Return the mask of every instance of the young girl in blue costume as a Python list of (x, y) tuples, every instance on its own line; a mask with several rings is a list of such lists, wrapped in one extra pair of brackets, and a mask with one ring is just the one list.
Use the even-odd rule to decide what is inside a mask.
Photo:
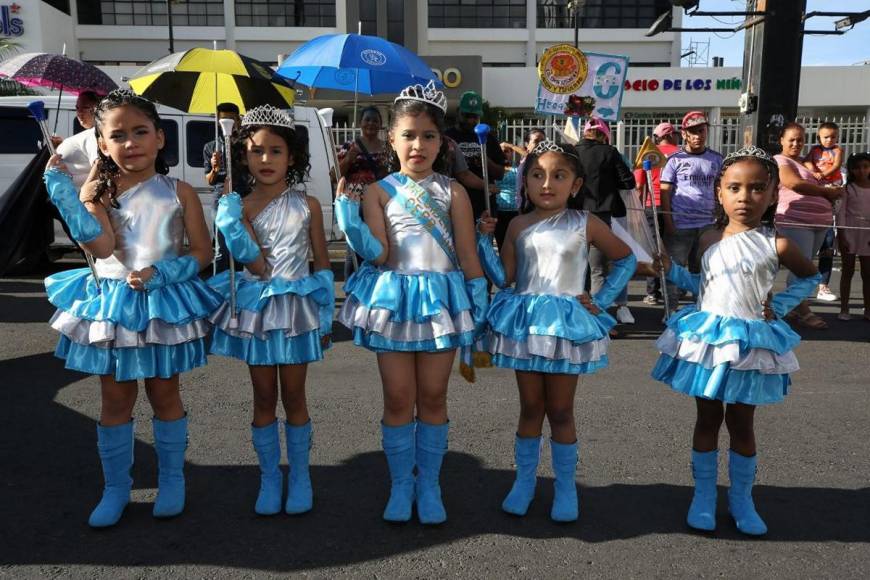
[[(573, 409), (578, 376), (607, 366), (608, 333), (616, 321), (605, 312), (630, 279), (637, 263), (629, 248), (600, 220), (588, 212), (568, 208), (569, 200), (578, 195), (583, 182), (583, 168), (574, 152), (548, 140), (540, 142), (526, 160), (522, 178), (532, 211), (511, 220), (499, 258), (494, 253), (491, 236), (497, 221), (485, 216), (479, 226), (478, 248), (488, 275), (501, 290), (494, 298), (487, 315), (489, 329), (485, 342), (496, 366), (515, 369), (520, 399), (520, 413), (515, 442), (516, 480), (501, 507), (508, 513), (525, 516), (535, 492), (544, 417), (548, 418), (551, 430), (551, 450), (555, 483), (551, 519), (562, 522), (577, 520), (579, 512), (575, 475), (578, 460), (576, 430)], [(584, 291), (589, 243), (598, 248), (614, 263), (611, 272), (599, 292), (590, 300)]]
[(58, 308), (50, 324), (62, 334), (55, 354), (66, 361), (65, 367), (101, 376), (102, 407), (96, 433), (105, 482), (102, 499), (90, 516), (89, 525), (103, 528), (116, 524), (129, 500), (132, 483), (130, 472), (133, 461), (134, 426), (131, 417), (138, 392), (138, 380), (142, 379), (154, 413), (153, 426), (159, 469), (159, 489), (153, 511), (154, 517), (170, 517), (182, 513), (185, 497), (183, 468), (187, 439), (187, 419), (179, 393), (179, 373), (207, 364), (204, 339), (210, 328), (207, 317), (220, 303), (220, 297), (196, 277), (213, 256), (199, 198), (189, 184), (167, 177), (168, 168), (159, 155), (165, 140), (154, 104), (125, 90), (111, 92), (95, 109), (95, 125), (99, 148), (98, 178), (83, 185), (80, 199), (59, 155), (50, 158), (45, 175), (47, 189), (76, 241), (95, 257), (96, 280), (86, 268), (51, 275), (45, 282), (49, 301)]
[[(724, 420), (730, 434), (728, 510), (742, 533), (762, 536), (768, 529), (756, 511), (751, 496), (757, 461), (754, 422), (755, 406), (781, 401), (789, 390), (789, 374), (799, 369), (793, 351), (801, 339), (780, 319), (813, 292), (820, 278), (816, 269), (786, 237), (778, 236), (772, 225), (777, 202), (778, 169), (774, 160), (764, 151), (750, 146), (727, 156), (716, 181), (718, 226), (701, 238), (701, 273), (693, 275), (664, 255), (657, 267), (666, 270), (668, 280), (698, 296), (697, 304), (684, 307), (668, 320), (667, 328), (656, 343), (661, 355), (651, 375), (677, 391), (695, 397), (697, 413), (693, 439), (692, 466), (695, 488), (687, 519), (688, 526), (703, 531), (715, 530), (719, 430)], [(768, 299), (780, 264), (786, 267), (798, 278), (783, 291)]]
[(335, 205), (337, 220), (351, 248), (367, 261), (345, 284), (346, 300), (338, 319), (353, 332), (355, 343), (376, 352), (383, 385), (384, 403), (382, 434), (392, 482), (390, 498), (382, 517), (393, 522), (409, 521), (415, 499), (420, 523), (437, 524), (447, 520), (439, 485), (440, 466), (447, 449), (448, 424), (446, 398), (448, 381), (457, 347), (470, 346), (483, 327), (488, 297), (486, 283), (475, 251), (473, 214), (466, 192), (459, 184), (436, 172), (443, 165), (446, 148), (444, 133), (445, 96), (431, 84), (407, 87), (394, 101), (389, 135), (394, 167), (397, 158), (400, 170), (367, 187), (364, 193), (364, 224), (359, 217), (359, 202), (346, 195), (341, 181)]
[[(244, 148), (244, 166), (252, 183), (252, 190), (243, 202), (236, 192), (220, 197), (215, 221), (233, 257), (246, 266), (246, 272), (236, 275), (237, 313), (227, 300), (211, 318), (215, 325), (211, 353), (243, 359), (249, 366), (254, 402), (252, 441), (260, 462), (261, 482), (254, 512), (270, 516), (281, 511), (283, 477), (279, 466), (281, 453), (276, 412), (279, 379), (281, 386), (281, 399), (286, 413), (285, 434), (290, 469), (285, 510), (289, 514), (307, 513), (312, 507), (312, 489), (309, 474), (309, 451), (311, 443), (311, 423), (306, 403), (305, 384), (308, 363), (323, 359), (323, 349), (329, 345), (335, 302), (333, 278), (328, 257), (320, 202), (305, 193), (303, 181), (309, 167), (305, 140), (296, 134), (292, 115), (267, 105), (250, 110), (242, 119), (239, 141)], [(230, 292), (229, 270), (208, 281), (228, 300)], [(309, 273), (309, 251), (313, 253), (314, 273)]]

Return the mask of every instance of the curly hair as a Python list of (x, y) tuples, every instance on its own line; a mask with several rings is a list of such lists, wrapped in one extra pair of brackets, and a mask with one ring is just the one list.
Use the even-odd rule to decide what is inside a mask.
[[(423, 114), (428, 116), (436, 127), (441, 138), (441, 145), (433, 165), (433, 171), (443, 173), (448, 167), (449, 146), (445, 136), (446, 128), (444, 111), (433, 105), (421, 101), (406, 99), (394, 101), (389, 128), (391, 133), (397, 125), (399, 119), (406, 116), (417, 116)], [(398, 156), (388, 140), (387, 146), (388, 150), (388, 171), (392, 172), (399, 171), (400, 167)]]
[[(95, 133), (100, 139), (107, 112), (125, 106), (131, 106), (137, 109), (153, 122), (156, 131), (161, 131), (160, 119), (156, 107), (151, 101), (139, 96), (128, 90), (119, 89), (111, 92), (99, 102), (94, 111), (95, 123)], [(121, 171), (115, 160), (98, 149), (98, 167), (96, 191), (93, 199), (93, 203), (100, 203), (103, 196), (108, 194), (111, 207), (119, 208), (117, 200), (117, 180)], [(169, 173), (169, 167), (163, 158), (162, 152), (158, 151), (155, 161), (155, 169), (157, 173), (165, 175)]]
[[(768, 174), (769, 180), (766, 187), (771, 187), (775, 193), (779, 185), (779, 179), (778, 166), (769, 162), (763, 158), (750, 156), (738, 156), (732, 157), (728, 156), (723, 163), (721, 168), (714, 182), (714, 213), (715, 225), (717, 229), (723, 229), (729, 224), (729, 218), (720, 202), (717, 194), (721, 185), (721, 180), (728, 168), (738, 163), (745, 162), (755, 163), (763, 167)], [(766, 209), (760, 220), (761, 225), (771, 227), (775, 226), (774, 221), (778, 204), (774, 203)]]
[(253, 189), (256, 180), (249, 170), (246, 159), (247, 141), (260, 130), (266, 130), (279, 137), (286, 143), (292, 162), (288, 167), (285, 180), (288, 187), (303, 183), (311, 168), (307, 136), (300, 130), (287, 127), (272, 125), (252, 125), (243, 126), (239, 132), (238, 137), (233, 144), (233, 160), (234, 168), (240, 171), (242, 176)]

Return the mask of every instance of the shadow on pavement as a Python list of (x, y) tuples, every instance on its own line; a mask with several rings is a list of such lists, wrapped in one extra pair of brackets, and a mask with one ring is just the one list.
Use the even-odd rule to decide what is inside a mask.
[[(441, 481), (450, 520), (443, 526), (425, 529), (416, 522), (396, 526), (383, 523), (380, 516), (388, 494), (387, 469), (380, 451), (357, 455), (340, 465), (311, 467), (316, 496), (314, 511), (304, 516), (260, 518), (252, 513), (259, 477), (252, 450), (249, 465), (186, 465), (189, 503), (183, 516), (167, 522), (152, 519), (150, 502), (132, 503), (117, 528), (95, 532), (85, 522), (99, 496), (102, 479), (95, 449), (95, 421), (53, 401), (58, 391), (83, 376), (63, 369), (61, 362), (46, 353), (0, 361), (4, 386), (0, 391), (1, 459), (4, 490), (0, 502), (4, 520), (0, 540), (0, 559), (5, 565), (86, 564), (113, 566), (148, 566), (192, 564), (286, 571), (345, 565), (407, 553), (477, 535), (496, 534), (535, 539), (570, 537), (595, 544), (653, 534), (690, 534), (683, 522), (692, 489), (687, 486), (654, 484), (581, 487), (581, 519), (577, 524), (555, 525), (547, 516), (552, 498), (552, 481), (542, 478), (529, 515), (520, 519), (503, 514), (498, 507), (513, 480), (513, 471), (484, 469), (476, 457), (461, 453), (448, 453)], [(866, 508), (870, 503), (870, 487), (858, 490), (759, 486), (754, 497), (771, 530), (767, 541), (870, 542)], [(138, 490), (156, 487), (155, 455), (149, 445), (137, 441), (134, 496), (148, 495)], [(743, 539), (727, 518), (724, 490), (720, 490), (720, 538)], [(193, 430), (192, 439), (202, 436)]]

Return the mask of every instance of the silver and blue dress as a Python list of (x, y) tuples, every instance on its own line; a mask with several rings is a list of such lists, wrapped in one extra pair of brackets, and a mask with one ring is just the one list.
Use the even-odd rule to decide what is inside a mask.
[(692, 396), (732, 403), (757, 405), (781, 401), (788, 393), (790, 382), (789, 374), (799, 369), (793, 350), (800, 342), (800, 336), (780, 319), (766, 320), (763, 314), (763, 302), (767, 300), (779, 268), (775, 231), (771, 228), (761, 227), (726, 237), (709, 247), (702, 256), (700, 275), (690, 275), (674, 263), (668, 275), (670, 280), (698, 294), (697, 303), (680, 309), (668, 320), (666, 329), (655, 344), (661, 354), (652, 372), (653, 378), (668, 384), (676, 391)]
[(45, 281), (48, 299), (57, 309), (49, 324), (62, 334), (54, 354), (65, 361), (66, 368), (99, 375), (113, 375), (116, 381), (124, 381), (157, 377), (166, 378), (206, 364), (206, 346), (204, 340), (210, 329), (208, 317), (220, 303), (220, 297), (196, 278), (145, 291), (133, 290), (125, 280), (129, 273), (147, 268), (159, 261), (184, 256), (185, 232), (182, 207), (177, 194), (177, 179), (158, 174), (116, 196), (118, 207), (108, 207), (107, 212), (114, 235), (116, 247), (112, 255), (95, 261), (95, 268), (100, 280), (99, 290), (89, 269), (73, 269), (49, 276)]
[(599, 315), (592, 315), (576, 298), (583, 293), (588, 263), (588, 245), (586, 231), (588, 212), (567, 209), (531, 225), (520, 232), (515, 239), (516, 271), (514, 287), (502, 289), (493, 299), (487, 314), (488, 330), (485, 344), (496, 366), (531, 372), (570, 374), (591, 373), (608, 365), (609, 331), (617, 322), (603, 310)]
[[(376, 352), (430, 352), (472, 345), (474, 338), (474, 322), (472, 316), (472, 302), (466, 289), (464, 275), (447, 253), (417, 219), (407, 212), (396, 198), (391, 198), (383, 208), (389, 249), (386, 262), (378, 267), (366, 261), (345, 283), (346, 300), (337, 319), (352, 332), (355, 344)], [(433, 173), (417, 183), (428, 192), (432, 202), (449, 215), (452, 197), (450, 179), (441, 174)], [(446, 233), (452, 237), (452, 230)]]
[(229, 269), (210, 279), (209, 283), (225, 300), (210, 318), (214, 325), (211, 353), (240, 359), (251, 365), (276, 365), (309, 363), (323, 358), (320, 327), (321, 310), (331, 320), (334, 304), (334, 289), (331, 271), (309, 272), (311, 214), (303, 187), (295, 186), (287, 189), (274, 199), (252, 220), (251, 225), (267, 265), (266, 274), (259, 276), (247, 270), (236, 275), (236, 328), (231, 322)]

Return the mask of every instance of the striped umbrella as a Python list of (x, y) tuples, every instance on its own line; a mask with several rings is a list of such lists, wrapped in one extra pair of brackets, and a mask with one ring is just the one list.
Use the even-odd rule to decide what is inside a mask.
[(190, 50), (171, 54), (143, 67), (128, 81), (133, 91), (154, 102), (194, 114), (214, 114), (218, 104), (226, 102), (236, 104), (242, 113), (251, 108), (267, 104), (281, 108), (291, 107), (295, 99), (295, 90), (291, 82), (276, 75), (265, 63), (240, 55), (234, 51), (195, 48)]

